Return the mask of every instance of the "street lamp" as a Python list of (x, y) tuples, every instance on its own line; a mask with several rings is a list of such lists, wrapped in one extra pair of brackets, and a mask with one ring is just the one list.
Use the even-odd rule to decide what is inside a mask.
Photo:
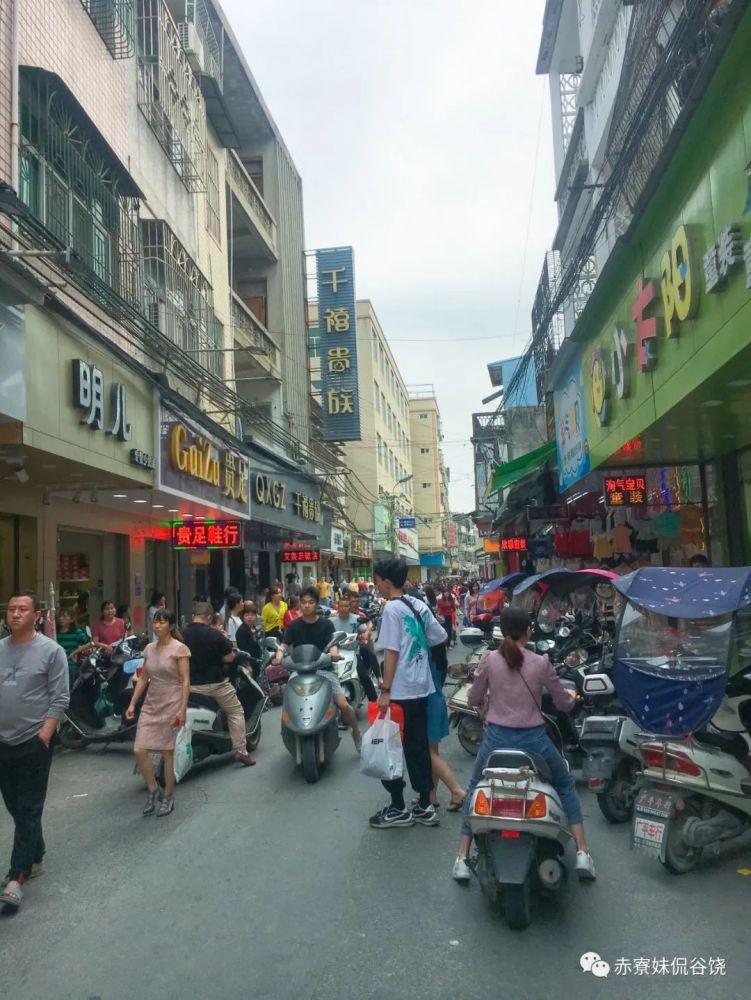
[(391, 492), (388, 496), (389, 500), (390, 525), (391, 547), (391, 552), (395, 557), (397, 554), (397, 534), (395, 517), (396, 513), (396, 503), (397, 495), (393, 492), (399, 486), (409, 481), (413, 478), (413, 474), (407, 474), (399, 479), (395, 482)]

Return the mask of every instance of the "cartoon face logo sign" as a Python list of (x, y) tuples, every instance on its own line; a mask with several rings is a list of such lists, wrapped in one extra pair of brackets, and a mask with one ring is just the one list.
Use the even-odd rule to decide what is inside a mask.
[(603, 349), (597, 349), (592, 358), (590, 372), (593, 410), (599, 422), (603, 426), (608, 423), (611, 414), (610, 397), (611, 388), (610, 377), (610, 365), (607, 351)]

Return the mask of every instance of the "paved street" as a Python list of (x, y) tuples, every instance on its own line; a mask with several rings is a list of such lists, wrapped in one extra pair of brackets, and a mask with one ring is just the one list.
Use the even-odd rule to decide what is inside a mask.
[[(530, 930), (511, 933), (474, 886), (463, 890), (449, 876), (460, 819), (444, 813), (439, 829), (370, 831), (366, 819), (383, 800), (379, 784), (359, 775), (354, 748), (346, 736), (321, 783), (309, 787), (293, 767), (279, 738), (279, 708), (266, 714), (257, 767), (246, 771), (225, 760), (202, 765), (179, 789), (175, 814), (162, 820), (140, 818), (143, 795), (126, 748), (57, 755), (47, 811), (48, 874), (30, 885), (22, 912), (0, 920), (0, 955), (6, 980), (2, 993), (30, 1000), (104, 1000), (242, 996), (336, 1000), (354, 998), (537, 998), (547, 994), (635, 998), (661, 996), (736, 998), (748, 992), (748, 921), (751, 881), (735, 871), (751, 864), (751, 845), (682, 879), (669, 876), (657, 864), (628, 852), (628, 829), (608, 827), (589, 793), (584, 793), (585, 815), (600, 877), (593, 886), (569, 885), (562, 896), (539, 907)], [(604, 981), (579, 971), (579, 955), (594, 950), (613, 965), (619, 958), (723, 957), (727, 962), (727, 976), (615, 976)], [(472, 764), (453, 734), (445, 743), (446, 756), (464, 780)], [(9, 855), (9, 827), (4, 813), (0, 850)]]

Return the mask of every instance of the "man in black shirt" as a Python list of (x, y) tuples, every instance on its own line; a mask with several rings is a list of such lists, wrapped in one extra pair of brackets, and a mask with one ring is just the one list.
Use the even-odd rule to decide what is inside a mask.
[[(278, 665), (282, 660), (284, 654), (296, 646), (312, 645), (323, 652), (330, 643), (335, 631), (333, 622), (329, 619), (318, 617), (319, 593), (315, 587), (309, 587), (302, 591), (300, 606), (302, 617), (294, 620), (288, 625), (273, 662)], [(348, 702), (338, 678), (333, 671), (326, 671), (325, 675), (332, 687), (334, 699), (346, 724), (351, 730), (356, 749), (360, 752), (362, 741), (355, 712)], [(334, 660), (339, 658), (338, 650), (334, 646), (328, 651)]]
[(256, 762), (247, 751), (244, 713), (234, 688), (227, 678), (224, 665), (233, 662), (235, 655), (232, 645), (224, 634), (210, 625), (213, 609), (209, 603), (195, 603), (192, 621), (183, 631), (183, 640), (191, 652), (190, 663), (191, 691), (212, 698), (225, 714), (236, 760), (245, 766), (253, 766)]

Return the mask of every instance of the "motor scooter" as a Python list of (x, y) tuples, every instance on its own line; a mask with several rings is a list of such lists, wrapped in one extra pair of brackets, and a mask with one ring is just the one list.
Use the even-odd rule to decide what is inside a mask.
[[(191, 740), (193, 764), (214, 755), (220, 755), (230, 753), (233, 748), (226, 717), (214, 699), (207, 695), (190, 692), (185, 720), (192, 730)], [(242, 707), (245, 720), (246, 744), (248, 752), (256, 750), (260, 742), (262, 729), (262, 716), (268, 702), (268, 697), (259, 683), (253, 677), (249, 665), (251, 657), (243, 651), (237, 651), (233, 662), (227, 665), (227, 676), (235, 691)]]
[(705, 850), (719, 855), (722, 845), (735, 841), (751, 830), (751, 644), (747, 635), (751, 598), (751, 568), (669, 569), (646, 568), (624, 577), (616, 586), (625, 596), (614, 659), (614, 683), (628, 715), (650, 735), (639, 746), (643, 772), (633, 814), (632, 847), (660, 861), (672, 874), (685, 874), (696, 868)]
[(333, 688), (325, 673), (334, 667), (328, 650), (346, 639), (346, 633), (340, 631), (335, 633), (326, 650), (322, 652), (312, 644), (295, 647), (282, 663), (293, 672), (285, 688), (281, 719), (281, 734), (285, 746), (297, 765), (301, 765), (307, 783), (317, 783), (323, 765), (331, 759), (340, 741), (338, 726), (339, 712), (333, 697)]
[(83, 658), (77, 676), (70, 689), (70, 701), (59, 731), (60, 744), (65, 749), (82, 750), (91, 744), (105, 744), (130, 741), (134, 738), (137, 722), (137, 713), (134, 720), (126, 720), (125, 714), (132, 697), (135, 679), (143, 665), (143, 650), (148, 642), (148, 637), (131, 635), (113, 644), (111, 656), (98, 649)]
[(560, 799), (553, 785), (549, 765), (540, 755), (515, 749), (492, 751), (472, 796), (468, 816), (476, 847), (476, 856), (467, 863), (477, 877), (483, 892), (494, 905), (502, 907), (508, 925), (513, 929), (525, 929), (531, 923), (531, 901), (534, 892), (554, 892), (563, 884), (566, 872), (566, 856), (571, 854), (572, 837)]

